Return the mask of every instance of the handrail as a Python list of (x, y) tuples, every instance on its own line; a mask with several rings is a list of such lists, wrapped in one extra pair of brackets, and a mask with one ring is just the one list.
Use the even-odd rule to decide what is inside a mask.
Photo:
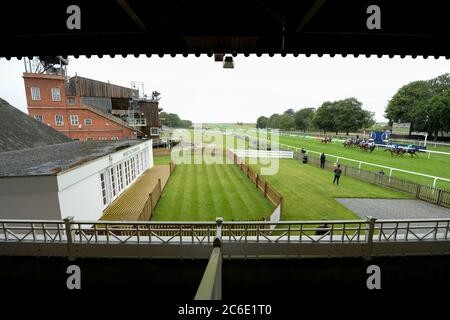
[[(134, 221), (126, 220), (128, 221), (84, 220), (71, 220), (69, 224), (76, 225), (80, 224), (93, 225), (178, 225), (184, 225), (191, 226), (189, 225), (216, 226), (218, 222), (212, 221), (140, 221), (138, 220)], [(284, 220), (279, 222), (257, 221), (224, 221), (220, 223), (223, 225), (231, 225), (236, 224), (240, 225), (245, 224), (252, 224), (250, 225), (259, 224), (263, 225), (276, 224), (284, 225), (291, 224), (321, 224), (325, 223), (330, 224), (351, 224), (366, 223), (367, 219), (359, 219), (355, 220)], [(64, 224), (66, 220), (30, 220), (8, 219), (0, 219), (0, 224), (4, 223), (19, 224)], [(450, 221), (450, 218), (424, 218), (422, 219), (377, 219), (376, 223), (388, 223), (427, 222)]]
[[(230, 257), (253, 256), (308, 256), (323, 257), (338, 256), (368, 257), (381, 255), (428, 254), (450, 254), (450, 218), (442, 219), (383, 219), (315, 221), (236, 221), (224, 222), (217, 218), (216, 223), (201, 221), (197, 222), (169, 223), (134, 221), (117, 221), (110, 223), (103, 221), (79, 222), (70, 218), (60, 221), (51, 220), (38, 223), (14, 220), (0, 220), (0, 255), (11, 255), (62, 256), (71, 259), (82, 257), (147, 257), (179, 257), (210, 258), (210, 266), (204, 276), (206, 289), (202, 290), (200, 297), (212, 299), (219, 297), (221, 273), (219, 260), (225, 255)], [(211, 256), (210, 245), (214, 248)], [(216, 278), (211, 280), (214, 273)]]
[(220, 247), (215, 247), (212, 251), (208, 264), (206, 268), (199, 286), (196, 293), (194, 300), (221, 300), (221, 272), (222, 256)]

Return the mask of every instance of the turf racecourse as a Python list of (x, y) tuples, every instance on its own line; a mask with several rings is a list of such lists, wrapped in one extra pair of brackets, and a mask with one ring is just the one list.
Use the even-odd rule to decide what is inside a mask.
[[(380, 148), (372, 153), (363, 152), (358, 148), (344, 148), (342, 143), (321, 144), (318, 140), (299, 137), (283, 136), (279, 136), (279, 143), (290, 145), (296, 147), (300, 147), (327, 154), (331, 154), (352, 159), (386, 166), (450, 179), (450, 155), (432, 154), (429, 160), (426, 154), (420, 153), (418, 157), (411, 158), (409, 155), (399, 156), (391, 156), (390, 152), (385, 152), (384, 148)], [(432, 185), (434, 179), (400, 172), (393, 171), (393, 176), (425, 185)], [(390, 170), (363, 164), (361, 168), (377, 172), (381, 170), (388, 174)], [(436, 185), (437, 187), (450, 190), (450, 182), (442, 181), (438, 181)], [(358, 163), (341, 159), (340, 158), (339, 162), (347, 165), (358, 166)], [(335, 162), (335, 157), (328, 156), (328, 160)], [(248, 134), (256, 135), (254, 132)]]
[[(327, 219), (331, 220), (360, 219), (358, 216), (335, 200), (336, 198), (411, 198), (410, 195), (357, 180), (342, 175), (339, 186), (332, 184), (333, 174), (330, 170), (323, 169), (300, 163), (297, 161), (289, 159), (281, 159), (278, 174), (265, 176), (263, 177), (276, 188), (284, 196), (283, 220), (320, 220)], [(261, 166), (252, 165), (260, 171)]]
[(176, 166), (174, 173), (170, 178), (156, 207), (151, 220), (156, 221), (214, 221), (216, 217), (223, 217), (226, 221), (237, 220), (260, 220), (268, 215), (274, 210), (274, 206), (270, 203), (248, 178), (242, 174), (238, 167), (232, 164), (181, 164)]
[[(218, 215), (229, 221), (234, 220), (259, 220), (268, 215), (272, 211), (273, 207), (235, 165), (217, 164), (182, 164), (177, 166), (164, 191), (161, 199), (151, 220), (160, 221), (172, 220), (177, 221), (193, 221), (214, 220)], [(360, 219), (357, 215), (335, 200), (340, 197), (347, 198), (411, 198), (409, 195), (343, 176), (339, 186), (332, 184), (333, 175), (330, 171), (302, 164), (297, 161), (288, 159), (281, 159), (278, 172), (274, 175), (263, 177), (284, 196), (283, 220), (321, 220), (330, 219), (335, 220)], [(168, 161), (168, 157), (155, 157), (155, 163), (164, 163)], [(252, 165), (259, 170), (259, 165)]]

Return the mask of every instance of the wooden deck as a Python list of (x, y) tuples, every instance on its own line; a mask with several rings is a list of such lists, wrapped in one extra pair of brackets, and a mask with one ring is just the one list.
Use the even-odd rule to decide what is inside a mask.
[(150, 192), (154, 189), (158, 182), (158, 179), (161, 179), (162, 187), (163, 189), (170, 175), (170, 165), (158, 165), (147, 170), (124, 192), (108, 207), (104, 211), (102, 217), (98, 220), (119, 221), (134, 221), (139, 219), (139, 217), (143, 210)]

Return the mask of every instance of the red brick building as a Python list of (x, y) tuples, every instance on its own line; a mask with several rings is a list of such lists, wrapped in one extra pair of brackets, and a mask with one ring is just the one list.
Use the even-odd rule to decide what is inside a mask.
[[(23, 73), (27, 102), (28, 112), (30, 116), (48, 125), (73, 139), (80, 140), (112, 140), (142, 138), (159, 138), (160, 123), (158, 102), (139, 98), (139, 91), (95, 80), (75, 76), (67, 80), (66, 77), (57, 74)], [(131, 101), (137, 101), (137, 111), (131, 114), (130, 109)]]

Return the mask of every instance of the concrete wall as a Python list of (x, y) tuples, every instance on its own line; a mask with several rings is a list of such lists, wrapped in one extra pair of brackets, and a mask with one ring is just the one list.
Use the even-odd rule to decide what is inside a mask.
[(56, 176), (37, 176), (35, 177), (4, 177), (0, 178), (0, 219), (60, 219), (60, 210), (59, 206), (57, 181)]

